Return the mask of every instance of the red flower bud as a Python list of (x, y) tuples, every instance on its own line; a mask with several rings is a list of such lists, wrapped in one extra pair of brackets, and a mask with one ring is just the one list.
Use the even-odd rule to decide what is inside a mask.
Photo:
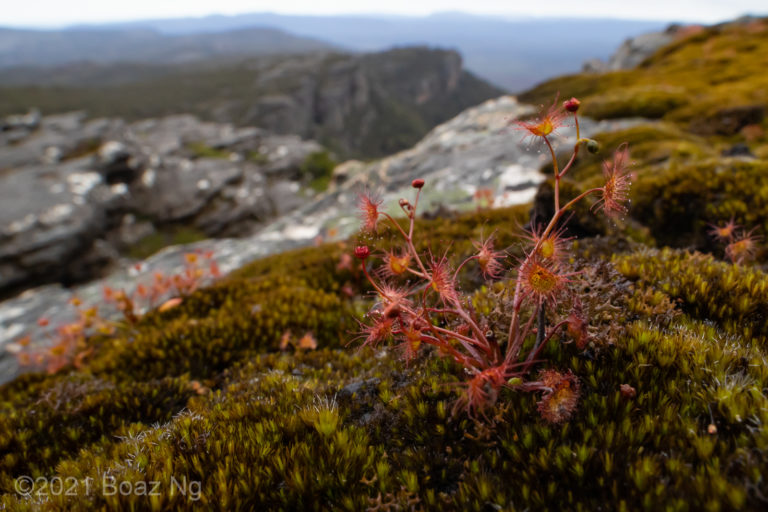
[(370, 249), (366, 246), (357, 246), (354, 251), (355, 256), (361, 260), (364, 260), (368, 258), (370, 254)]
[(568, 111), (573, 113), (577, 112), (580, 106), (580, 101), (574, 97), (570, 98), (572, 99), (567, 100), (563, 103), (563, 107)]
[(421, 189), (424, 185), (425, 181), (422, 179), (414, 179), (412, 182), (412, 187), (417, 189)]

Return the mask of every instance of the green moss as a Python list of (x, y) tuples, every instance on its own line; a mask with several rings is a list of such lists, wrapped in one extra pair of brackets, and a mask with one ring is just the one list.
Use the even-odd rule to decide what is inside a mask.
[(308, 155), (300, 166), (300, 173), (303, 179), (309, 183), (310, 188), (318, 192), (324, 191), (329, 185), (336, 163), (327, 151), (319, 151)]
[(617, 267), (627, 277), (638, 280), (644, 286), (660, 290), (681, 301), (686, 312), (699, 319), (717, 322), (720, 328), (747, 341), (757, 339), (764, 343), (768, 340), (768, 275), (759, 270), (717, 261), (710, 255), (666, 249), (662, 250), (646, 250), (620, 256), (615, 259)]
[(629, 87), (603, 95), (590, 97), (584, 104), (585, 111), (591, 116), (600, 119), (607, 119), (633, 117), (643, 117), (652, 119), (664, 117), (667, 113), (687, 104), (689, 100), (682, 89), (647, 87)]
[(248, 354), (277, 349), (282, 336), (287, 330), (300, 337), (308, 332), (314, 335), (320, 346), (339, 346), (345, 333), (354, 327), (350, 322), (352, 315), (341, 297), (307, 286), (304, 282), (286, 277), (272, 277), (248, 282), (228, 281), (200, 291), (187, 298), (181, 305), (165, 313), (151, 313), (145, 316), (135, 328), (123, 335), (105, 340), (89, 365), (89, 371), (98, 374), (121, 374), (128, 378), (150, 379), (166, 375), (189, 375), (197, 379), (211, 378)]
[(266, 164), (268, 161), (268, 157), (260, 152), (256, 150), (248, 151), (246, 156), (247, 160), (257, 164)]
[(231, 153), (222, 149), (211, 147), (202, 142), (192, 142), (187, 145), (188, 150), (191, 152), (193, 158), (205, 158), (224, 159), (228, 159)]
[(119, 427), (134, 422), (151, 423), (170, 420), (193, 393), (186, 379), (164, 378), (126, 384), (107, 377), (68, 375), (49, 379), (44, 383), (13, 394), (3, 393), (2, 408), (3, 414), (0, 418), (0, 450), (4, 456), (0, 460), (0, 485), (6, 492), (14, 487), (8, 484), (12, 474), (36, 476), (48, 474), (62, 458), (75, 455), (82, 448), (113, 443), (112, 437)]
[(144, 237), (135, 244), (128, 248), (127, 252), (130, 257), (134, 259), (145, 259), (164, 248), (172, 245), (189, 244), (201, 241), (207, 238), (205, 233), (190, 227), (179, 227), (177, 228), (168, 228), (151, 234)]
[[(670, 329), (653, 326), (653, 316), (632, 322), (613, 346), (587, 358), (572, 346), (555, 347), (546, 354), (551, 365), (571, 368), (581, 379), (583, 394), (575, 419), (560, 428), (544, 424), (535, 413), (535, 397), (505, 391), (495, 419), (483, 424), (449, 414), (454, 390), (445, 384), (460, 378), (458, 370), (440, 359), (424, 358), (407, 369), (392, 354), (325, 350), (310, 354), (257, 356), (226, 371), (211, 393), (187, 400), (187, 412), (155, 427), (127, 421), (115, 436), (59, 462), (53, 474), (101, 483), (106, 476), (134, 487), (141, 481), (160, 481), (164, 491), (154, 498), (139, 496), (112, 497), (97, 493), (51, 497), (54, 507), (70, 509), (156, 507), (179, 509), (241, 508), (359, 510), (383, 501), (430, 510), (483, 510), (489, 506), (593, 510), (607, 505), (647, 509), (754, 508), (759, 502), (749, 489), (762, 486), (768, 438), (752, 426), (768, 420), (766, 397), (758, 391), (768, 383), (768, 370), (759, 362), (764, 355), (758, 347), (738, 346), (716, 327), (681, 316)], [(166, 491), (172, 477), (199, 483), (199, 501)], [(34, 505), (6, 493), (3, 503), (21, 511)], [(330, 421), (320, 422), (309, 410), (332, 409)], [(632, 385), (638, 393), (631, 400), (621, 396), (620, 384)], [(717, 434), (708, 434), (710, 423), (717, 427)]]

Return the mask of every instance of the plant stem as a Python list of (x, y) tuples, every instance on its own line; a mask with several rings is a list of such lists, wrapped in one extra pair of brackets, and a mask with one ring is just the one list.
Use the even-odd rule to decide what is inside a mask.
[(386, 299), (390, 299), (389, 298), (378, 285), (377, 285), (368, 272), (366, 266), (365, 261), (362, 261), (361, 264), (364, 274), (368, 280), (379, 294)]
[(559, 192), (560, 174), (558, 165), (554, 150), (548, 138), (544, 136), (544, 140), (551, 154), (553, 165), (555, 180), (554, 195), (555, 211), (559, 211)]
[(546, 303), (542, 301), (538, 310), (537, 319), (537, 332), (536, 341), (534, 347), (531, 351), (535, 351), (543, 342), (545, 336), (546, 324), (546, 313), (545, 309)]
[(579, 126), (578, 117), (576, 113), (574, 113), (574, 117), (577, 135), (577, 141), (574, 147), (574, 151), (569, 161), (559, 174), (561, 178), (566, 174), (571, 167), (575, 161), (579, 152), (580, 145), (583, 141), (580, 137), (580, 130)]
[(508, 345), (508, 351), (505, 360), (507, 363), (511, 363), (513, 359), (517, 359), (525, 339), (530, 331), (533, 323), (533, 321), (536, 315), (531, 315), (522, 331), (517, 333), (518, 335), (514, 341), (509, 347)]
[[(390, 221), (397, 229), (405, 240), (409, 250), (423, 273), (426, 277), (429, 275), (414, 246), (411, 237), (413, 230), (414, 221), (413, 214), (410, 217), (410, 224), (409, 231), (410, 235), (406, 233), (395, 219), (385, 212), (380, 214)], [(415, 213), (415, 206), (414, 211)]]
[(478, 259), (479, 257), (480, 256), (474, 255), (465, 259), (457, 268), (454, 274), (454, 281), (455, 281), (457, 277), (459, 272), (465, 264), (474, 259)]
[[(542, 351), (546, 344), (560, 328), (568, 322), (564, 320), (551, 329), (550, 333), (545, 337), (540, 345), (536, 348), (530, 352), (526, 359), (526, 363), (532, 365), (535, 360), (540, 352)], [(527, 371), (528, 366), (526, 366), (524, 370)]]
[[(540, 236), (538, 241), (531, 252), (528, 254), (519, 267), (520, 268), (527, 264), (529, 259), (536, 254), (543, 242), (555, 227), (557, 222), (570, 207), (590, 194), (600, 192), (602, 188), (593, 188), (584, 192), (569, 202), (557, 211), (544, 231)], [(512, 346), (515, 332), (517, 328), (519, 309), (522, 301), (520, 299), (520, 281), (518, 277), (513, 298), (513, 312), (508, 335), (508, 347)]]

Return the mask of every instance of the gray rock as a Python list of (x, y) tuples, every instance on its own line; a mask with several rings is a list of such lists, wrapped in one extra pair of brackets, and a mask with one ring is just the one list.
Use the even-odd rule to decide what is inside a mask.
[(259, 146), (258, 153), (270, 163), (264, 165), (264, 170), (268, 175), (280, 177), (284, 179), (298, 179), (300, 166), (309, 155), (323, 150), (322, 146), (311, 140), (306, 141), (297, 136), (288, 135), (286, 136), (274, 136), (264, 140)]
[(591, 59), (585, 62), (582, 67), (582, 71), (598, 73), (621, 70), (633, 69), (661, 48), (673, 42), (686, 27), (678, 24), (672, 24), (662, 32), (653, 32), (643, 34), (627, 39), (605, 63), (599, 59)]
[(44, 131), (49, 131), (64, 134), (71, 134), (76, 132), (80, 129), (83, 122), (86, 117), (86, 113), (82, 111), (75, 111), (77, 112), (72, 112), (47, 116), (39, 120), (40, 128)]
[[(83, 113), (77, 112), (28, 120), (6, 119), (7, 132), (22, 130), (17, 143), (0, 145), (0, 260), (0, 295), (21, 287), (53, 281), (73, 282), (98, 276), (119, 254), (150, 233), (175, 225), (193, 227), (210, 236), (243, 236), (302, 202), (299, 185), (290, 181), (298, 179), (300, 167), (310, 153), (323, 150), (319, 144), (293, 136), (275, 136), (257, 128), (241, 128), (228, 124), (204, 122), (185, 114), (127, 124), (121, 120), (101, 119), (86, 121)], [(134, 228), (136, 217), (144, 219)]]
[[(489, 193), (495, 207), (526, 203), (532, 200), (538, 186), (544, 179), (539, 170), (549, 159), (549, 153), (540, 145), (522, 140), (523, 136), (515, 130), (512, 121), (518, 117), (533, 112), (533, 107), (520, 104), (512, 96), (503, 96), (466, 110), (451, 120), (435, 128), (413, 148), (371, 163), (350, 162), (339, 165), (338, 173), (344, 178), (336, 179), (327, 193), (275, 221), (269, 228), (273, 235), (308, 244), (318, 235), (332, 231), (345, 238), (353, 234), (359, 227), (356, 208), (358, 194), (368, 189), (382, 198), (386, 209), (397, 212), (399, 198), (412, 198), (411, 180), (418, 178), (425, 179), (428, 185), (423, 189), (419, 208), (421, 212), (442, 209), (464, 211), (477, 208), (476, 194), (480, 189)], [(632, 124), (638, 121), (619, 120), (595, 122), (589, 119), (581, 119), (582, 136)], [(572, 146), (576, 129), (566, 127), (552, 140), (556, 151), (568, 151)]]
[(137, 159), (133, 158), (129, 149), (123, 142), (111, 140), (102, 144), (98, 150), (95, 159), (95, 165), (104, 176), (106, 183), (112, 183), (130, 182), (135, 179), (140, 170), (140, 163)]
[(157, 174), (150, 186), (146, 186), (146, 182), (140, 183), (133, 190), (133, 194), (136, 199), (137, 212), (155, 219), (159, 223), (166, 223), (190, 218), (201, 211), (211, 199), (219, 194), (226, 184), (242, 179), (242, 171), (239, 166), (230, 162), (214, 159), (203, 159), (193, 160), (169, 157), (163, 160), (162, 165), (144, 172), (153, 172)]
[(721, 156), (726, 157), (739, 157), (747, 159), (753, 159), (757, 158), (752, 152), (747, 144), (739, 143), (726, 148), (721, 151)]
[(88, 247), (103, 228), (105, 213), (102, 204), (91, 200), (89, 196), (101, 181), (100, 175), (88, 169), (88, 160), (80, 159), (63, 165), (27, 167), (0, 174), (0, 189), (2, 196), (0, 211), (0, 263), (6, 270), (0, 278), (0, 290), (30, 280), (40, 282), (40, 276), (59, 279), (66, 278), (68, 264), (74, 256), (83, 251), (83, 247)]
[(598, 58), (594, 58), (586, 61), (582, 64), (582, 72), (589, 73), (601, 73), (607, 71), (608, 67), (607, 63)]
[(4, 119), (0, 120), (0, 127), (3, 131), (14, 130), (34, 130), (39, 126), (41, 118), (41, 112), (37, 109), (32, 109), (27, 114), (6, 116)]
[(134, 214), (125, 214), (122, 218), (119, 226), (112, 230), (107, 235), (107, 239), (110, 244), (119, 251), (124, 251), (140, 242), (142, 239), (155, 233), (157, 228), (149, 221), (139, 221)]
[(613, 55), (609, 61), (606, 69), (610, 71), (634, 68), (662, 47), (670, 43), (674, 40), (677, 26), (673, 26), (663, 32), (649, 33), (640, 35), (626, 40)]

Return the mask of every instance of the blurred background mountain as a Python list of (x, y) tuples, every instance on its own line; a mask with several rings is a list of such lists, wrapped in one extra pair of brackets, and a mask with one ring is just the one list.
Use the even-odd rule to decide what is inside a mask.
[(517, 91), (555, 75), (578, 71), (586, 58), (606, 59), (626, 37), (662, 27), (662, 22), (600, 19), (507, 19), (448, 12), (424, 17), (372, 16), (292, 16), (267, 13), (141, 21), (72, 27), (53, 30), (0, 29), (0, 115), (17, 114), (33, 107), (48, 115), (83, 109), (90, 117), (119, 117), (130, 121), (159, 116), (190, 113), (208, 121), (263, 128), (278, 134), (294, 134), (319, 141), (339, 157), (373, 158), (411, 147), (432, 128), (469, 107), (502, 94)]
[[(629, 36), (661, 29), (666, 23), (658, 21), (538, 18), (505, 19), (458, 13), (441, 13), (423, 17), (374, 16), (299, 16), (259, 13), (245, 15), (136, 21), (128, 23), (83, 26), (54, 31), (0, 30), (0, 68), (23, 66), (58, 66), (84, 61), (103, 64), (124, 61), (164, 64), (200, 61), (211, 58), (324, 51), (332, 49), (354, 52), (377, 52), (397, 46), (434, 46), (456, 50), (464, 57), (467, 69), (510, 93), (520, 91), (548, 77), (579, 70), (586, 58), (607, 58), (620, 43)], [(75, 69), (70, 72), (62, 71), (71, 84), (95, 78)], [(28, 72), (22, 75), (28, 83), (43, 82), (43, 75)]]

